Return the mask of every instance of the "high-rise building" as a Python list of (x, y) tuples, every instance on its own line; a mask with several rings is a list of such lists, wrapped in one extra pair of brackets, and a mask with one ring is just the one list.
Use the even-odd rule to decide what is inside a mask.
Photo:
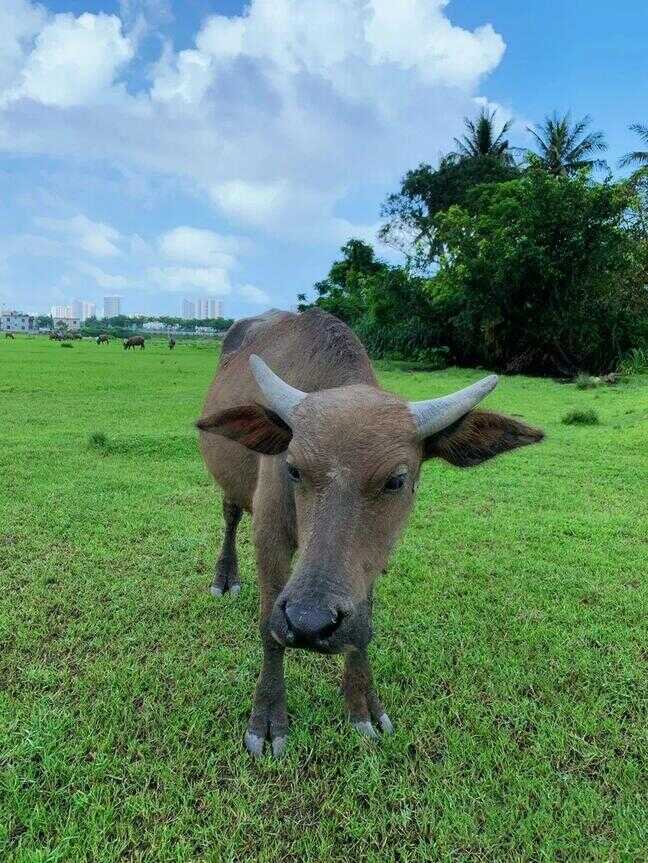
[(223, 311), (223, 305), (221, 300), (213, 297), (198, 297), (193, 305), (195, 312), (195, 318), (200, 320), (211, 319), (222, 317)]
[(194, 319), (197, 317), (196, 310), (196, 304), (191, 300), (187, 299), (183, 299), (182, 306), (182, 318), (187, 319)]
[(104, 318), (111, 318), (121, 314), (121, 296), (104, 296)]
[(96, 317), (96, 303), (83, 301), (82, 304), (82, 314), (81, 316), (84, 321), (92, 317)]
[(52, 319), (65, 319), (74, 317), (72, 311), (71, 306), (67, 305), (56, 305), (51, 307), (51, 311), (50, 311)]
[(210, 296), (207, 300), (207, 313), (205, 317), (209, 319), (223, 318), (223, 302), (220, 300)]

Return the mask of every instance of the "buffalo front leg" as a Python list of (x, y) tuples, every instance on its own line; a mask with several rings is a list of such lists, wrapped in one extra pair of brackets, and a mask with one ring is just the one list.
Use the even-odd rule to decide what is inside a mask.
[(250, 754), (257, 757), (262, 754), (265, 741), (269, 738), (274, 757), (280, 757), (284, 751), (288, 730), (283, 662), (284, 658), (284, 649), (277, 644), (273, 645), (265, 639), (263, 646), (264, 651), (262, 667), (255, 690), (253, 707), (245, 736), (245, 746)]
[(284, 751), (288, 730), (284, 674), (284, 647), (276, 641), (271, 632), (269, 622), (275, 601), (289, 577), (290, 565), (294, 546), (277, 523), (275, 511), (272, 518), (263, 519), (260, 506), (254, 512), (253, 524), (260, 591), (260, 632), (263, 650), (263, 662), (255, 690), (253, 707), (245, 737), (245, 745), (249, 753), (256, 757), (261, 756), (266, 739), (271, 741), (272, 752), (275, 757), (280, 757)]
[(352, 725), (361, 735), (372, 738), (378, 738), (376, 726), (385, 734), (393, 732), (393, 726), (375, 691), (369, 659), (365, 650), (351, 649), (346, 655), (342, 686), (347, 710)]
[(215, 597), (220, 597), (228, 590), (235, 597), (240, 591), (240, 579), (238, 569), (238, 563), (236, 547), (236, 535), (238, 526), (242, 516), (242, 508), (227, 500), (223, 500), (223, 514), (225, 525), (225, 532), (223, 544), (215, 569), (214, 579), (210, 587), (210, 594)]

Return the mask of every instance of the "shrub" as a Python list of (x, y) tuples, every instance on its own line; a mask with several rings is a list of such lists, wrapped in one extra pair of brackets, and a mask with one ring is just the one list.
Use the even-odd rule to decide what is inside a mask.
[(626, 214), (633, 200), (626, 185), (609, 182), (595, 183), (585, 173), (572, 177), (555, 177), (533, 168), (518, 180), (474, 188), (463, 207), (454, 206), (436, 217), (437, 235), (445, 250), (438, 274), (431, 280), (435, 307), (437, 294), (449, 298), (447, 338), (458, 361), (514, 372), (533, 372), (572, 375), (581, 367), (600, 375), (614, 369), (623, 353), (648, 342), (648, 302), (639, 244), (625, 227)]
[(61, 347), (66, 348), (72, 348), (73, 346), (74, 345), (70, 342), (64, 341), (65, 342), (61, 342)]
[(628, 376), (648, 373), (648, 350), (639, 348), (634, 348), (625, 355), (620, 362), (618, 368), (619, 373), (625, 376)]
[(579, 409), (568, 412), (562, 419), (562, 423), (568, 425), (584, 425), (588, 426), (599, 425), (600, 423), (599, 417), (596, 411), (592, 409), (586, 410), (577, 410)]

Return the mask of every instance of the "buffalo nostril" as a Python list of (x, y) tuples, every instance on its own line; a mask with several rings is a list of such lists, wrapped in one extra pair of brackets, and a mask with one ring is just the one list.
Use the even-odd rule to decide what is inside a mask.
[(296, 639), (307, 642), (313, 642), (325, 639), (331, 636), (342, 622), (343, 614), (328, 608), (323, 609), (315, 607), (297, 604), (290, 604), (285, 607), (285, 614), (289, 629), (293, 632)]

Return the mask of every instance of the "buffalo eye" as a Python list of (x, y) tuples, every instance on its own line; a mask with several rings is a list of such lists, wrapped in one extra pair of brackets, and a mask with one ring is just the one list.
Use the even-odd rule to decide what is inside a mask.
[(288, 474), (290, 478), (294, 482), (299, 482), (301, 479), (301, 474), (298, 468), (293, 464), (287, 461), (286, 465)]
[(405, 473), (393, 474), (389, 479), (388, 479), (383, 488), (386, 493), (392, 493), (400, 491), (404, 487), (407, 476)]

